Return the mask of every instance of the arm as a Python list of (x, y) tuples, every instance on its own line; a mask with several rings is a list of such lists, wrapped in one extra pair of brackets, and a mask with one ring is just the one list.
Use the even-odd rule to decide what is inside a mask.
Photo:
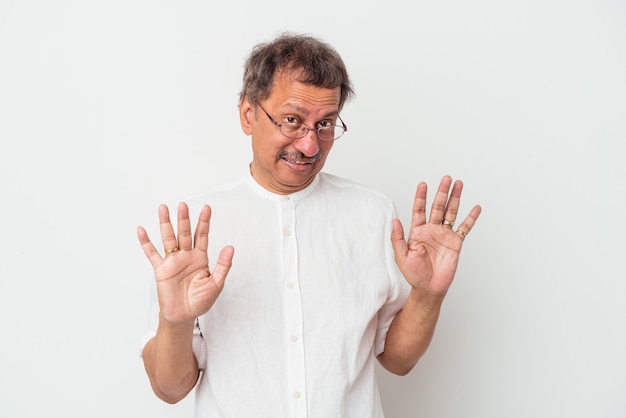
[(391, 323), (385, 342), (385, 351), (378, 356), (381, 365), (391, 372), (402, 375), (407, 374), (426, 351), (432, 339), (443, 301), (455, 274), (463, 241), (474, 225), (481, 211), (480, 206), (475, 206), (455, 232), (453, 228), (459, 206), (463, 185), (461, 181), (456, 181), (449, 196), (452, 179), (446, 175), (441, 182), (433, 203), (429, 220), (426, 222), (426, 201), (427, 187), (425, 183), (420, 183), (415, 194), (410, 231), (406, 241), (402, 225), (398, 219), (393, 220), (392, 240), (396, 262), (411, 287), (409, 296), (404, 306)]
[(377, 358), (382, 366), (389, 371), (398, 375), (405, 375), (409, 373), (427, 349), (433, 337), (444, 295), (431, 295), (412, 288), (403, 308), (395, 317), (391, 324), (385, 340), (385, 349)]
[(211, 211), (209, 205), (202, 208), (193, 238), (192, 237), (187, 204), (181, 203), (178, 208), (178, 238), (171, 223), (167, 206), (163, 205), (159, 207), (160, 228), (165, 256), (161, 256), (150, 240), (144, 228), (138, 227), (138, 238), (147, 257), (154, 268), (160, 312), (157, 333), (145, 346), (143, 352), (144, 365), (154, 391), (157, 396), (167, 402), (174, 403), (184, 398), (194, 386), (199, 375), (198, 363), (193, 353), (192, 345), (194, 322), (197, 317), (207, 312), (220, 294), (227, 274), (231, 266), (234, 249), (228, 246), (221, 250), (213, 273), (209, 272), (207, 251)]
[(144, 346), (143, 355), (144, 366), (155, 394), (161, 399), (169, 403), (176, 403), (184, 398), (196, 384), (199, 374), (198, 364), (194, 355), (192, 347), (193, 329), (193, 321), (190, 326), (181, 324), (170, 324), (160, 316), (157, 334)]

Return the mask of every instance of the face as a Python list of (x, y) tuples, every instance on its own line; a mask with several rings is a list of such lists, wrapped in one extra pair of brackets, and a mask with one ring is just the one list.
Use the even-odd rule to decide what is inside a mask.
[[(243, 131), (251, 137), (253, 153), (251, 172), (255, 180), (267, 190), (280, 194), (289, 194), (303, 189), (311, 183), (316, 175), (323, 167), (334, 141), (321, 141), (312, 129), (303, 138), (295, 139), (284, 136), (261, 109), (244, 97), (240, 104), (240, 119)], [(297, 120), (310, 127), (316, 127), (319, 121), (330, 121), (336, 124), (340, 95), (340, 88), (328, 89), (307, 85), (295, 80), (287, 74), (276, 74), (271, 95), (260, 103), (270, 116), (278, 123)]]

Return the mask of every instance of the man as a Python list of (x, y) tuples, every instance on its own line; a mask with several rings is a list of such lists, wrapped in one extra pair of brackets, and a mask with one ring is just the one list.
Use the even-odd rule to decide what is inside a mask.
[[(158, 324), (143, 349), (144, 364), (155, 394), (168, 403), (179, 402), (196, 386), (196, 417), (383, 417), (374, 371), (376, 358), (389, 372), (407, 374), (426, 350), (432, 338), (442, 302), (453, 279), (463, 241), (481, 213), (477, 205), (454, 231), (463, 183), (443, 177), (426, 220), (426, 183), (418, 184), (407, 240), (392, 203), (383, 195), (358, 184), (320, 171), (335, 141), (348, 129), (338, 114), (353, 92), (343, 61), (332, 47), (312, 37), (286, 34), (254, 48), (246, 63), (239, 108), (242, 131), (251, 137), (253, 158), (248, 171), (239, 179), (178, 204), (176, 233), (165, 205), (158, 208), (164, 256), (159, 253), (143, 228), (138, 228), (138, 238), (155, 271), (159, 307)], [(192, 231), (190, 213), (194, 211), (198, 226)]]

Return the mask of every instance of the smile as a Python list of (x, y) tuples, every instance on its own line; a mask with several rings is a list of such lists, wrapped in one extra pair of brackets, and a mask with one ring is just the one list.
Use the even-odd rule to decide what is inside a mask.
[(281, 152), (278, 156), (279, 158), (284, 160), (289, 163), (299, 165), (305, 165), (314, 163), (320, 159), (319, 153), (314, 156), (309, 158), (305, 158), (303, 154), (299, 152)]

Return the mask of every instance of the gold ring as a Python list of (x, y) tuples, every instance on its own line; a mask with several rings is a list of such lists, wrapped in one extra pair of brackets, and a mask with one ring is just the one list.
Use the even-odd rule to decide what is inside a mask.
[(444, 225), (447, 225), (452, 227), (453, 226), (455, 222), (453, 221), (448, 221), (448, 220), (444, 218), (442, 221), (443, 226)]
[(172, 253), (179, 251), (179, 247), (177, 246), (174, 247), (170, 249), (165, 249), (165, 253), (169, 254)]
[(465, 238), (467, 235), (467, 233), (459, 229), (456, 232), (460, 235), (462, 239), (466, 239)]

